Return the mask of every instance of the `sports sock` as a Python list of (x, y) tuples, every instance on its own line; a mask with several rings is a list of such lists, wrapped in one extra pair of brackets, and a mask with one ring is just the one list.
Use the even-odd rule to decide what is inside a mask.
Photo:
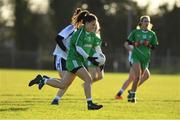
[(87, 105), (92, 104), (92, 98), (87, 98), (87, 102), (89, 104)]
[(121, 88), (117, 95), (120, 96), (121, 96), (124, 91), (122, 88)]
[(56, 96), (54, 99), (60, 100), (61, 98), (62, 97)]
[(52, 80), (54, 78), (49, 78), (43, 77), (44, 83), (45, 84), (46, 84), (48, 80)]
[(130, 94), (133, 95), (131, 96), (135, 98), (136, 92), (131, 91)]

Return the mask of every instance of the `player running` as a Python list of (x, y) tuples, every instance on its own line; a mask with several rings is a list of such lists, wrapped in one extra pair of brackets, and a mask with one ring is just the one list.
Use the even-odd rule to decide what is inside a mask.
[(149, 67), (149, 65), (151, 54), (151, 49), (154, 49), (158, 44), (157, 37), (154, 31), (151, 30), (152, 26), (152, 25), (150, 22), (150, 17), (148, 16), (143, 16), (141, 17), (140, 18), (140, 22), (139, 20), (138, 28), (132, 31), (128, 37), (128, 39), (127, 41), (129, 45), (133, 45), (132, 53), (131, 58), (132, 67), (134, 74), (134, 78), (131, 90), (129, 93), (128, 97), (128, 101), (134, 103), (136, 103), (136, 93), (137, 87), (141, 78), (144, 74), (145, 70)]
[[(124, 99), (123, 98), (123, 97), (122, 95), (127, 88), (134, 79), (135, 77), (134, 73), (135, 74), (132, 67), (131, 58), (133, 47), (132, 45), (129, 45), (127, 41), (124, 43), (124, 47), (128, 50), (129, 54), (128, 59), (130, 66), (129, 74), (128, 79), (124, 82), (122, 86), (118, 92), (115, 97), (115, 99), (120, 100)], [(144, 83), (150, 76), (150, 72), (148, 68), (146, 68), (143, 75), (142, 76), (138, 84), (138, 87)]]
[(51, 78), (53, 79), (43, 77), (39, 75), (32, 81), (35, 81), (34, 84), (37, 84), (37, 82), (40, 90), (44, 85), (45, 84), (50, 85), (50, 86), (62, 89), (67, 89), (76, 77), (77, 76), (83, 80), (84, 80), (84, 89), (85, 95), (87, 100), (88, 110), (97, 110), (102, 108), (104, 106), (96, 104), (92, 102), (91, 89), (92, 78), (87, 70), (84, 66), (83, 64), (86, 59), (87, 59), (97, 66), (98, 63), (94, 60), (97, 58), (92, 57), (89, 55), (92, 49), (101, 44), (101, 40), (93, 33), (94, 29), (96, 29), (96, 24), (97, 18), (95, 15), (86, 13), (88, 14), (85, 14), (82, 21), (84, 25), (78, 30), (74, 33), (71, 39), (70, 44), (70, 49), (68, 50), (68, 54), (66, 63), (67, 71), (61, 81), (57, 80), (59, 79)]
[[(67, 56), (67, 52), (69, 48), (70, 41), (73, 33), (79, 28), (81, 27), (82, 23), (82, 16), (84, 16), (84, 14), (89, 13), (87, 10), (83, 10), (83, 11), (79, 8), (77, 8), (74, 13), (71, 19), (72, 20), (71, 24), (66, 27), (60, 32), (58, 34), (56, 38), (56, 40), (57, 44), (55, 49), (53, 53), (53, 54), (55, 57), (55, 62), (54, 64), (55, 68), (59, 73), (60, 78), (63, 78), (64, 75), (67, 70), (66, 65)], [(52, 101), (51, 104), (54, 105), (58, 105), (59, 103), (59, 101), (66, 91), (68, 89), (59, 89), (55, 97)], [(77, 21), (77, 17), (79, 18)]]

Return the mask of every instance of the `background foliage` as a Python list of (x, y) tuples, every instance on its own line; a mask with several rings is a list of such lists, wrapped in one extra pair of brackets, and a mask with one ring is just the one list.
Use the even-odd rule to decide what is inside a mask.
[[(138, 7), (136, 2), (133, 2), (129, 0), (63, 0), (49, 0), (49, 8), (47, 13), (32, 12), (28, 6), (28, 1), (24, 0), (13, 0), (8, 3), (11, 4), (14, 15), (14, 26), (6, 26), (6, 21), (1, 20), (0, 23), (1, 36), (0, 39), (0, 50), (1, 48), (0, 56), (4, 56), (0, 61), (0, 67), (5, 68), (22, 68), (45, 69), (52, 69), (53, 58), (51, 54), (53, 50), (56, 43), (55, 43), (54, 39), (57, 33), (70, 23), (71, 17), (74, 11), (77, 7), (86, 8), (91, 12), (96, 14), (100, 21), (101, 27), (102, 40), (106, 42), (109, 46), (102, 48), (107, 57), (106, 70), (109, 71), (119, 72), (120, 71), (127, 71), (128, 67), (127, 58), (127, 53), (123, 46), (123, 44), (127, 37), (130, 31), (136, 27), (138, 20), (141, 15), (147, 14), (147, 6), (142, 8)], [(180, 47), (178, 47), (180, 36), (179, 32), (180, 30), (180, 8), (175, 5), (173, 9), (169, 12), (167, 4), (163, 4), (165, 5), (160, 6), (160, 13), (151, 16), (152, 22), (154, 25), (153, 29), (157, 34), (160, 46), (153, 52), (151, 67), (153, 69), (157, 72), (166, 73), (176, 73), (180, 71), (180, 57), (179, 50), (180, 52)], [(0, 7), (2, 4), (0, 1)]]

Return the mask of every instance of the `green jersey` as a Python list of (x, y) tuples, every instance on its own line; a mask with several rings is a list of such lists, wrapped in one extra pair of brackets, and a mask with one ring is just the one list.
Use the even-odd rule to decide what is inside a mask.
[[(148, 67), (150, 61), (151, 49), (148, 47), (142, 44), (142, 45), (137, 46), (132, 50), (132, 54), (131, 59), (132, 63), (139, 62), (141, 64), (141, 68), (144, 69)], [(132, 31), (128, 37), (128, 40), (132, 42), (136, 42), (143, 43), (145, 40), (149, 42), (150, 45), (154, 46), (158, 45), (157, 37), (155, 33), (156, 32), (154, 32), (150, 30), (144, 31), (141, 29), (136, 29)]]
[[(150, 30), (144, 31), (141, 29), (136, 29), (132, 31), (128, 37), (128, 40), (132, 42), (141, 42), (141, 44), (144, 40), (148, 40), (150, 44), (150, 45), (154, 46), (158, 45), (157, 37), (155, 33), (156, 32), (154, 32)], [(139, 46), (134, 48), (132, 52), (132, 54), (137, 54), (143, 57), (149, 58), (151, 53), (151, 51), (149, 47), (142, 45)]]
[(76, 48), (77, 46), (82, 48), (84, 52), (90, 56), (91, 56), (93, 50), (94, 51), (95, 51), (94, 48), (99, 45), (101, 44), (101, 39), (96, 36), (95, 33), (91, 32), (87, 32), (83, 26), (82, 28), (76, 31), (72, 36), (70, 43), (70, 47), (68, 52), (67, 63), (66, 61), (66, 66), (68, 70), (68, 71), (72, 71), (75, 68), (80, 67), (85, 65), (83, 64), (86, 59), (82, 55), (77, 52), (77, 48)]

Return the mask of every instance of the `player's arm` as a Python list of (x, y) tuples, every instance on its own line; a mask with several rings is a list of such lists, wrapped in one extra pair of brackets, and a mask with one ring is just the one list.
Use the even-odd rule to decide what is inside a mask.
[(156, 48), (158, 46), (158, 42), (157, 37), (155, 32), (153, 32), (152, 42), (150, 43), (148, 47), (152, 49), (152, 50)]
[(76, 46), (76, 49), (79, 54), (90, 61), (91, 63), (97, 66), (97, 65), (100, 63), (96, 62), (97, 57), (92, 57), (87, 54), (83, 49), (82, 47), (78, 46)]
[(129, 35), (126, 41), (128, 43), (124, 43), (130, 45), (130, 48), (132, 46), (137, 47), (142, 44), (138, 41), (135, 41), (135, 37), (137, 29), (136, 31), (136, 29), (132, 31)]
[(86, 60), (89, 56), (83, 48), (82, 46), (84, 45), (83, 38), (84, 40), (84, 33), (83, 28), (79, 29), (74, 35), (76, 40), (75, 45), (76, 51), (82, 56), (83, 56)]
[(82, 47), (78, 46), (76, 46), (76, 51), (82, 56), (87, 59), (89, 56)]
[(87, 54), (85, 50), (84, 50), (82, 46), (83, 46), (84, 42), (83, 44), (83, 39), (85, 39), (81, 36), (83, 36), (83, 30), (82, 28), (77, 36), (77, 39), (75, 45), (76, 51), (82, 56), (86, 59), (88, 59), (92, 64), (97, 65), (99, 64), (94, 60), (98, 59), (95, 57), (89, 56), (89, 54)]
[(132, 51), (134, 47), (133, 46), (132, 42), (127, 40), (127, 41), (124, 42), (124, 46), (128, 51)]
[(102, 53), (102, 49), (101, 49), (100, 45), (99, 45), (95, 47), (95, 51), (101, 53)]
[(63, 41), (64, 39), (65, 38), (60, 35), (57, 35), (55, 39), (56, 42), (61, 49), (66, 52), (67, 50), (67, 49), (64, 44)]
[(55, 39), (56, 42), (61, 49), (66, 52), (67, 50), (66, 46), (64, 45), (63, 40), (67, 39), (68, 35), (69, 37), (70, 35), (74, 30), (74, 26), (72, 25), (68, 25), (68, 26), (64, 28), (61, 32), (59, 32)]

